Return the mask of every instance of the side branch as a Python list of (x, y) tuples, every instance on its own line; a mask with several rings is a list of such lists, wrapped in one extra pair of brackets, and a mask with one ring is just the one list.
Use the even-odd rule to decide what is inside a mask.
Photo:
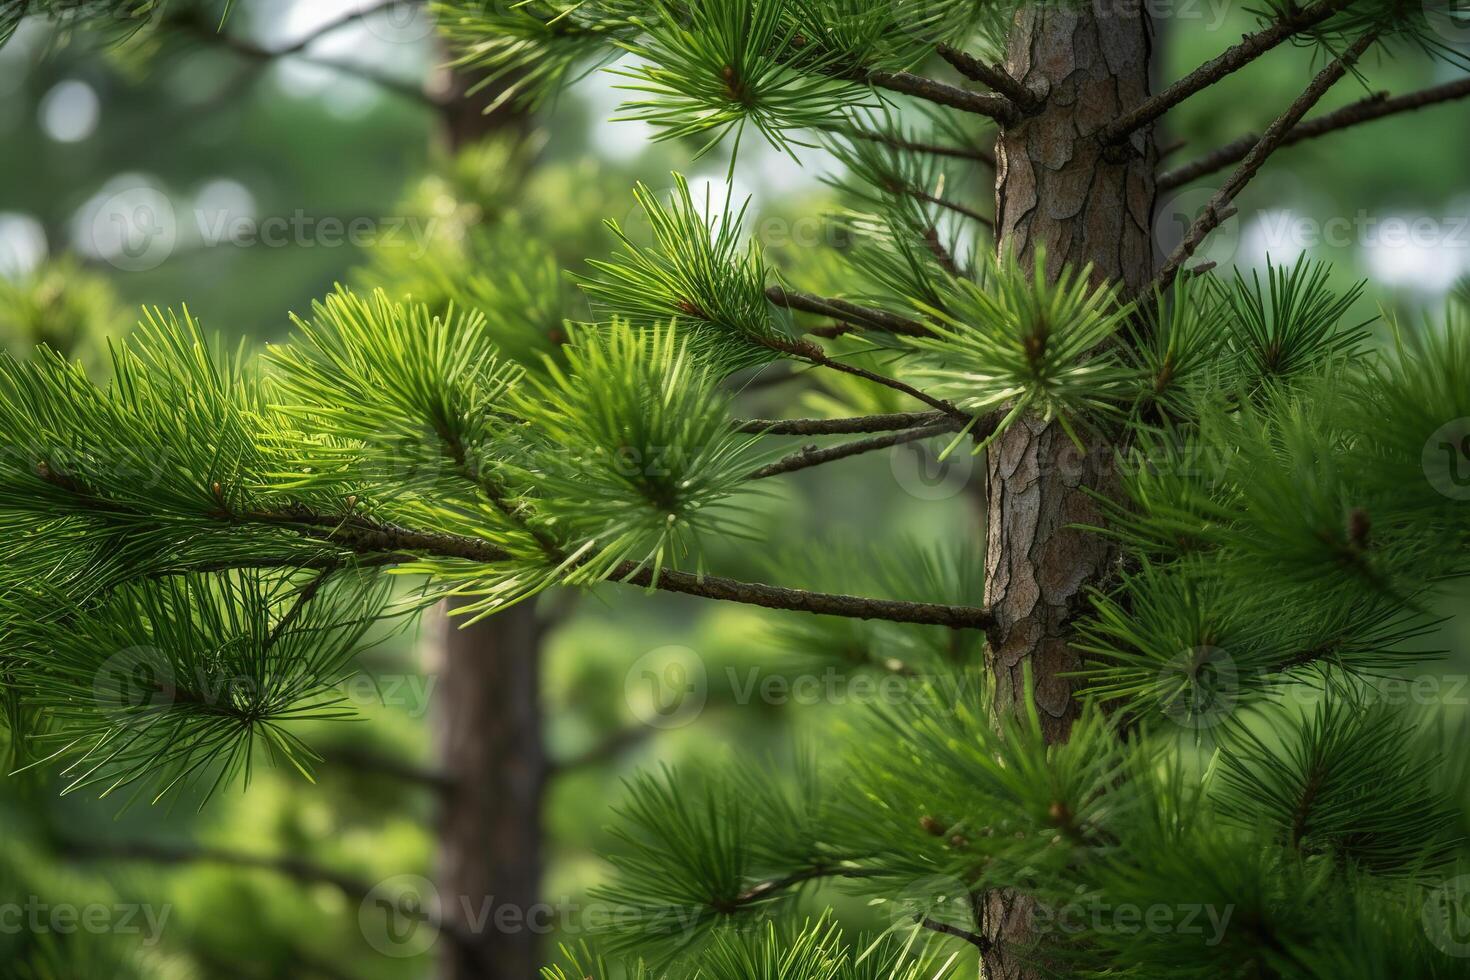
[(1013, 124), (1020, 115), (1018, 108), (1011, 100), (1001, 95), (977, 93), (940, 81), (904, 72), (868, 71), (858, 73), (853, 77), (874, 87), (896, 92), (941, 105), (984, 116), (1003, 124)]
[(955, 431), (957, 427), (952, 421), (946, 420), (939, 423), (826, 448), (809, 446), (782, 459), (754, 471), (747, 477), (751, 480), (760, 480), (790, 473), (863, 454)]
[(1241, 42), (1123, 115), (1099, 133), (1099, 138), (1106, 142), (1119, 142), (1136, 130), (1156, 120), (1170, 109), (1203, 90), (1210, 87), (1264, 55), (1294, 36), (1315, 26), (1351, 4), (1354, 0), (1318, 0), (1308, 6), (1294, 9), (1283, 17), (1257, 33), (1245, 36)]
[(843, 130), (843, 135), (868, 142), (881, 143), (902, 150), (944, 157), (969, 160), (982, 163), (993, 169), (996, 165), (996, 159), (993, 153), (982, 149), (933, 143), (911, 140), (898, 136), (867, 130)]
[(766, 291), (767, 298), (776, 305), (790, 309), (868, 325), (887, 332), (909, 336), (929, 336), (930, 330), (923, 324), (884, 310), (858, 305), (842, 299), (820, 297), (787, 289), (782, 286), (771, 286)]
[(811, 592), (666, 570), (660, 572), (655, 584), (652, 570), (626, 561), (613, 571), (612, 578), (629, 584), (655, 588), (664, 591), (735, 602), (766, 608), (851, 618), (948, 627), (956, 629), (986, 629), (993, 623), (989, 611), (981, 608), (906, 601), (873, 599), (851, 596)]
[(1023, 113), (1033, 113), (1041, 105), (1041, 100), (1020, 82), (1001, 67), (986, 64), (973, 56), (944, 43), (939, 43), (935, 52), (959, 72), (970, 80), (980, 82), (1011, 101)]
[(939, 412), (884, 414), (835, 419), (741, 420), (734, 424), (735, 431), (752, 434), (780, 436), (799, 436), (856, 434), (895, 431), (938, 422), (945, 416)]
[(1302, 95), (1271, 125), (1232, 175), (1210, 200), (1204, 211), (1191, 227), (1156, 279), (1154, 287), (1160, 290), (1168, 289), (1182, 268), (1206, 237), (1224, 220), (1231, 203), (1261, 168), (1290, 132), (1333, 85), (1342, 78), (1377, 38), (1376, 33), (1370, 32), (1357, 40), (1349, 49), (1320, 72)]
[[(1417, 110), (1470, 96), (1470, 77), (1434, 87), (1390, 98), (1387, 93), (1380, 93), (1314, 119), (1303, 121), (1294, 128), (1279, 145), (1283, 148), (1393, 115)], [(1257, 134), (1249, 134), (1219, 148), (1197, 160), (1162, 174), (1158, 181), (1159, 190), (1172, 190), (1243, 160), (1259, 139)]]

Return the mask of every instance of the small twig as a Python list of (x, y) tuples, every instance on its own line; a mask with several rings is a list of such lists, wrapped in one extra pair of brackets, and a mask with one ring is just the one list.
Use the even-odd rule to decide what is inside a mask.
[[(1283, 148), (1397, 114), (1410, 112), (1470, 96), (1470, 77), (1452, 82), (1391, 98), (1385, 93), (1379, 93), (1312, 120), (1306, 120), (1296, 125), (1279, 145)], [(1261, 138), (1255, 134), (1249, 134), (1220, 147), (1203, 157), (1161, 175), (1158, 184), (1160, 190), (1172, 190), (1238, 162), (1245, 157)]]
[(1248, 35), (1239, 43), (1121, 116), (1099, 132), (1099, 138), (1105, 142), (1119, 142), (1136, 130), (1154, 121), (1170, 109), (1197, 93), (1216, 84), (1298, 34), (1316, 25), (1351, 4), (1355, 0), (1319, 0), (1307, 7), (1294, 8), (1279, 20), (1254, 34)]
[(894, 431), (937, 422), (946, 416), (938, 411), (918, 413), (895, 413), (831, 419), (799, 419), (777, 420), (753, 419), (736, 421), (733, 426), (736, 432), (777, 436), (799, 436), (859, 434)]
[(898, 391), (926, 404), (968, 425), (972, 417), (951, 403), (933, 396), (902, 381), (846, 363), (831, 357), (819, 346), (807, 341), (787, 341), (776, 339), (767, 339), (762, 342), (773, 349), (820, 367), (861, 378), (874, 384)]
[(748, 480), (759, 480), (786, 474), (867, 453), (955, 431), (955, 424), (947, 419), (939, 423), (826, 448), (810, 446), (756, 470), (747, 476)]
[(987, 117), (1003, 124), (1011, 124), (1019, 117), (1019, 110), (1011, 100), (1001, 95), (972, 92), (940, 81), (904, 72), (867, 71), (857, 73), (852, 77), (875, 87), (911, 96), (923, 100)]
[(878, 132), (863, 130), (844, 131), (844, 135), (871, 142), (883, 143), (898, 149), (939, 156), (970, 160), (982, 163), (993, 169), (997, 164), (994, 154), (983, 149), (937, 144), (911, 140)]
[(310, 582), (300, 589), (292, 606), (284, 613), (271, 630), (264, 644), (265, 649), (272, 648), (304, 611), (306, 607), (325, 585), (328, 579), (338, 568), (326, 566)]
[(938, 55), (968, 79), (982, 83), (1006, 98), (1023, 113), (1032, 114), (1040, 108), (1042, 100), (1001, 67), (986, 64), (968, 53), (941, 42), (936, 49)]
[(1291, 130), (1337, 81), (1341, 79), (1376, 40), (1376, 33), (1370, 32), (1359, 39), (1315, 77), (1309, 86), (1267, 130), (1237, 169), (1212, 198), (1163, 267), (1152, 287), (1160, 291), (1168, 289), (1182, 268), (1205, 238), (1225, 219), (1225, 213), (1231, 203), (1261, 168)]
[(993, 947), (992, 941), (985, 936), (925, 917), (916, 920), (920, 927), (926, 930), (959, 938), (974, 946), (984, 953), (990, 952)]
[(944, 208), (973, 220), (989, 228), (995, 228), (993, 219), (977, 211), (959, 203), (942, 198), (916, 187), (905, 188), (906, 193), (918, 199)]
[(820, 297), (788, 289), (783, 286), (770, 286), (766, 291), (767, 298), (777, 305), (794, 310), (832, 317), (837, 320), (854, 321), (871, 326), (887, 332), (910, 336), (929, 336), (930, 330), (922, 323), (876, 308), (861, 306), (842, 299)]

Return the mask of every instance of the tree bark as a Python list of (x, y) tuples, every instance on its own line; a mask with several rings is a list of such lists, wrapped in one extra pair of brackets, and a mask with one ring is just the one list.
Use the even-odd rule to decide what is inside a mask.
[[(1123, 146), (1107, 146), (1094, 134), (1150, 93), (1151, 34), (1146, 12), (1123, 0), (1090, 8), (1047, 4), (1017, 13), (1005, 67), (1046, 102), (1042, 111), (1006, 128), (997, 144), (997, 247), (1029, 263), (1043, 249), (1051, 277), (1065, 264), (1076, 269), (1091, 264), (1093, 282), (1117, 282), (1130, 292), (1148, 284), (1156, 262), (1151, 230), (1157, 152), (1151, 130), (1142, 130)], [(1089, 435), (1087, 452), (1080, 452), (1057, 425), (1025, 418), (993, 442), (987, 457), (986, 601), (996, 618), (987, 653), (997, 713), (1013, 712), (1024, 704), (1028, 666), (1045, 737), (1064, 742), (1078, 713), (1068, 673), (1080, 665), (1080, 655), (1069, 645), (1069, 629), (1088, 592), (1108, 575), (1115, 557), (1107, 541), (1069, 526), (1103, 522), (1098, 507), (1086, 491), (1110, 489), (1112, 449), (1101, 436)], [(985, 895), (983, 931), (993, 944), (983, 957), (988, 980), (1032, 980), (1043, 974), (1015, 952), (1029, 939), (1031, 905), (1025, 898), (1006, 890)]]
[[(528, 927), (531, 911), (539, 901), (543, 866), (542, 801), (547, 765), (542, 736), (540, 689), (542, 629), (530, 604), (526, 604), (464, 630), (444, 617), (436, 698), (440, 765), (453, 782), (440, 813), (438, 887), (442, 917), (467, 938), (462, 942), (441, 942), (441, 975), (449, 980), (522, 980), (535, 976), (542, 963), (539, 936)], [(516, 915), (497, 918), (500, 909), (515, 909)]]
[[(527, 927), (528, 914), (539, 901), (544, 859), (542, 816), (543, 791), (548, 769), (542, 725), (540, 670), (543, 627), (529, 601), (463, 629), (454, 620), (442, 616), (435, 707), (439, 765), (454, 785), (440, 807), (437, 882), (443, 917), (465, 937), (464, 942), (441, 942), (440, 976), (446, 980), (524, 980), (537, 975), (542, 963), (541, 937)], [(452, 94), (443, 111), (443, 132), (452, 152), (498, 131), (510, 137), (527, 135), (530, 119), (509, 106), (485, 115), (483, 108), (497, 93), (493, 85), (472, 99), (465, 94), (472, 80), (457, 72), (447, 80)], [(519, 914), (502, 920), (517, 927), (497, 928), (496, 910), (513, 907)]]

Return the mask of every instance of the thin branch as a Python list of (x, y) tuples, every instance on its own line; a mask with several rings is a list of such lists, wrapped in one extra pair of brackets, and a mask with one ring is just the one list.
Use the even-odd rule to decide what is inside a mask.
[(1000, 66), (989, 65), (969, 54), (941, 42), (936, 49), (936, 53), (964, 76), (985, 85), (1006, 98), (1023, 113), (1032, 114), (1040, 108), (1042, 100)]
[(983, 953), (988, 953), (993, 947), (992, 941), (983, 935), (925, 917), (916, 920), (919, 926), (926, 930), (959, 938), (974, 946)]
[(946, 417), (938, 412), (883, 414), (834, 419), (740, 420), (734, 423), (735, 432), (776, 436), (801, 436), (857, 434), (894, 431), (937, 422)]
[(1213, 197), (1164, 266), (1154, 284), (1158, 290), (1168, 290), (1181, 269), (1206, 237), (1223, 221), (1230, 204), (1261, 168), (1290, 132), (1331, 87), (1343, 77), (1377, 38), (1376, 32), (1369, 32), (1360, 38), (1345, 52), (1319, 73), (1309, 86), (1267, 130), (1237, 169)]
[(766, 608), (859, 619), (942, 626), (958, 629), (986, 629), (994, 622), (991, 613), (983, 608), (867, 598), (814, 592), (666, 570), (660, 572), (655, 583), (652, 569), (625, 561), (613, 570), (610, 578), (624, 583), (706, 598), (729, 601)]
[(766, 291), (767, 298), (777, 305), (794, 310), (830, 317), (839, 320), (866, 324), (887, 332), (909, 336), (929, 336), (930, 330), (921, 323), (877, 308), (861, 306), (842, 299), (821, 297), (788, 289), (782, 286), (771, 286)]
[[(1294, 127), (1281, 144), (1283, 148), (1393, 115), (1417, 110), (1470, 96), (1470, 77), (1456, 81), (1391, 98), (1386, 92), (1382, 92), (1311, 120), (1305, 120)], [(1259, 140), (1257, 134), (1249, 134), (1217, 149), (1205, 156), (1161, 175), (1158, 182), (1159, 190), (1171, 190), (1218, 171), (1242, 160)]]
[(864, 379), (870, 382), (903, 393), (936, 409), (955, 419), (967, 424), (971, 421), (972, 416), (951, 403), (928, 394), (902, 381), (846, 363), (831, 357), (817, 345), (807, 341), (796, 341), (766, 340), (765, 343), (773, 349), (804, 360), (811, 364)]
[(950, 251), (942, 242), (936, 229), (932, 226), (926, 230), (924, 237), (924, 243), (936, 260), (947, 273), (955, 278), (966, 278), (966, 274)]
[(939, 423), (908, 430), (825, 448), (810, 446), (754, 471), (748, 476), (748, 480), (760, 480), (790, 473), (863, 454), (955, 431), (956, 425), (947, 419)]
[(337, 567), (325, 567), (316, 576), (299, 591), (292, 606), (282, 616), (273, 627), (264, 643), (264, 649), (270, 649), (302, 613), (306, 607), (325, 585), (330, 576), (336, 571)]
[(918, 199), (944, 208), (973, 220), (989, 228), (994, 228), (994, 221), (989, 217), (964, 205), (942, 198), (916, 187), (906, 187), (904, 192)]
[(1003, 124), (1013, 123), (1019, 117), (1019, 109), (1007, 98), (1000, 95), (973, 92), (944, 82), (904, 72), (866, 71), (852, 76), (875, 87), (907, 95), (937, 104), (988, 117)]
[(864, 869), (845, 868), (824, 865), (799, 870), (784, 876), (759, 882), (747, 888), (732, 900), (713, 903), (713, 907), (723, 914), (733, 914), (741, 908), (758, 903), (780, 892), (814, 881), (831, 878), (860, 878), (873, 876), (874, 872)]
[(844, 135), (870, 142), (882, 143), (898, 149), (938, 156), (970, 160), (982, 163), (993, 169), (996, 165), (996, 159), (993, 153), (977, 148), (937, 144), (910, 140), (884, 133), (866, 130), (843, 130)]
[(1136, 130), (1156, 120), (1170, 109), (1197, 93), (1216, 84), (1293, 37), (1315, 26), (1351, 4), (1355, 0), (1318, 0), (1309, 6), (1293, 9), (1264, 29), (1244, 37), (1242, 41), (1128, 112), (1100, 131), (1099, 138), (1105, 142), (1119, 142)]

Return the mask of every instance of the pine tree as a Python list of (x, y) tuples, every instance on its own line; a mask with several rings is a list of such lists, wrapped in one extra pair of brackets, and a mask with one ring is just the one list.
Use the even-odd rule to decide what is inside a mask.
[[(568, 324), (568, 344), (534, 372), (499, 351), (503, 323), (339, 288), (297, 321), (296, 336), (257, 359), (220, 351), (187, 312), (152, 312), (100, 387), (61, 357), (0, 361), (0, 512), (9, 725), (79, 787), (156, 799), (186, 786), (217, 789), (265, 758), (310, 767), (292, 722), (338, 714), (331, 687), (370, 625), (453, 595), (467, 621), (494, 615), (556, 587), (662, 591), (780, 610), (807, 652), (856, 647), (904, 688), (786, 780), (750, 763), (644, 775), (630, 783), (604, 897), (618, 909), (613, 927), (546, 977), (863, 978), (982, 976), (1462, 977), (1466, 781), (1437, 718), (1385, 696), (1384, 675), (1434, 663), (1423, 644), (1470, 545), (1470, 311), (1454, 303), (1428, 323), (1356, 321), (1360, 288), (1337, 290), (1327, 269), (1306, 260), (1249, 275), (1189, 266), (1243, 189), (1282, 146), (1470, 94), (1464, 80), (1310, 116), (1325, 94), (1390, 55), (1461, 60), (1450, 41), (1465, 25), (1457, 4), (1340, 0), (1264, 5), (1257, 31), (1160, 92), (1151, 92), (1151, 18), (1136, 6), (913, 0), (451, 1), (434, 6), (463, 63), (532, 106), (602, 58), (633, 93), (623, 115), (706, 147), (760, 138), (798, 157), (830, 151), (846, 164), (842, 295), (809, 293), (747, 238), (742, 208), (701, 200), (681, 177), (668, 197), (637, 189), (650, 240), (610, 222), (615, 249), (579, 277), (596, 322)], [(704, 557), (711, 543), (740, 536), (769, 479), (919, 438), (985, 458), (986, 538), (907, 553), (884, 546), (820, 569), (828, 591), (722, 577)], [(1289, 42), (1312, 48), (1318, 67), (1263, 132), (1164, 172), (1152, 128), (1168, 111)], [(732, 383), (782, 360), (900, 400), (888, 412), (774, 420), (737, 419)], [(1158, 190), (1229, 171), (1172, 252), (1156, 256), (1150, 220)], [(887, 936), (844, 932), (832, 888), (866, 896), (892, 914)], [(948, 172), (995, 162), (996, 212), (946, 196)], [(784, 457), (767, 448), (783, 435), (861, 437)], [(900, 123), (897, 104), (926, 113), (922, 130)]]

